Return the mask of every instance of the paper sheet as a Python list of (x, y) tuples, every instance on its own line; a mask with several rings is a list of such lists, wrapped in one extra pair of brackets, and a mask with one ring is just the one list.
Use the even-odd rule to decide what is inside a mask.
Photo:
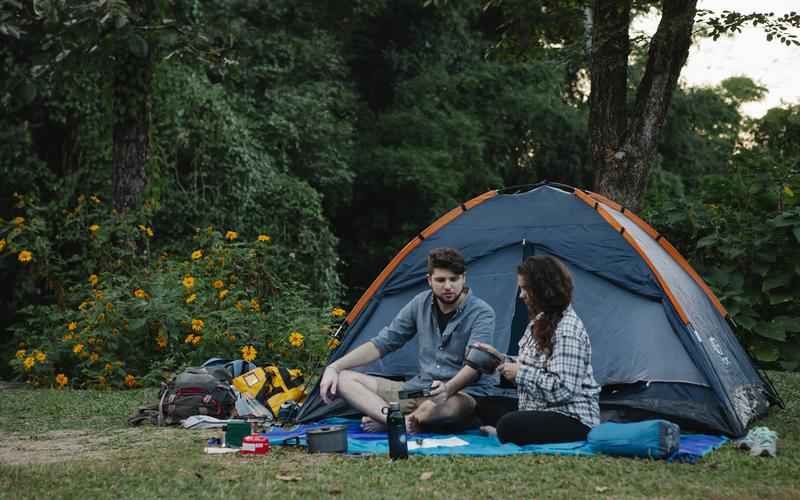
[(411, 439), (408, 442), (408, 449), (413, 450), (423, 448), (452, 447), (466, 446), (470, 443), (457, 437), (450, 437), (448, 438), (439, 438)]

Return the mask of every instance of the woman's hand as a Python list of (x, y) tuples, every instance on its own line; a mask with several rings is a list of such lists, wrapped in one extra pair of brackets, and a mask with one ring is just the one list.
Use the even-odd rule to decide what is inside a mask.
[(500, 365), (498, 369), (503, 377), (510, 381), (515, 381), (519, 368), (519, 363), (507, 361)]

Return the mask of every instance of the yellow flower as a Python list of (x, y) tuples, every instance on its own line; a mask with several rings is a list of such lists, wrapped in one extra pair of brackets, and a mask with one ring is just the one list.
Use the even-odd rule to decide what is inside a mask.
[(31, 357), (26, 357), (23, 363), (25, 369), (30, 371), (35, 364), (35, 360), (34, 357), (30, 356)]
[(189, 334), (185, 339), (184, 342), (188, 344), (193, 342), (195, 336), (193, 334)]
[(234, 231), (227, 231), (225, 235), (225, 238), (231, 241), (235, 240), (238, 236), (238, 233)]
[[(787, 184), (783, 186), (783, 191), (788, 197), (792, 198), (794, 197), (794, 193), (790, 186)], [(1, 251), (3, 249), (1, 248), (0, 248)]]
[(336, 307), (332, 309), (331, 313), (334, 318), (340, 318), (344, 316), (346, 312), (344, 309)]
[(113, 368), (113, 364), (111, 363), (106, 363), (104, 366), (105, 371), (110, 372)]
[(257, 355), (257, 351), (253, 345), (247, 345), (241, 348), (242, 359), (249, 362), (254, 360)]
[(65, 334), (63, 337), (64, 342), (65, 341), (68, 341), (73, 339), (73, 335), (69, 334)]
[(136, 380), (134, 376), (128, 373), (125, 377), (124, 381), (125, 385), (131, 388), (135, 387), (137, 384)]
[(90, 232), (94, 234), (95, 233), (99, 230), (100, 226), (97, 224), (93, 224), (89, 226), (89, 228)]
[(145, 232), (146, 230), (145, 226), (141, 224), (140, 224), (137, 226), (140, 231)]
[(99, 360), (99, 354), (95, 353), (91, 353), (90, 357), (89, 357), (91, 365), (92, 364), (93, 364)]
[(236, 336), (227, 331), (224, 334), (229, 342), (235, 342), (236, 340)]
[(289, 375), (293, 378), (301, 377), (303, 374), (302, 370), (298, 368), (294, 368), (296, 369), (288, 369), (288, 371)]
[(16, 351), (16, 358), (21, 360), (25, 357), (26, 353), (27, 352), (23, 349)]
[(6, 240), (4, 239), (0, 239), (0, 252), (1, 252), (6, 248), (7, 244)]
[(59, 373), (55, 378), (55, 380), (59, 387), (58, 388), (60, 389), (67, 385), (69, 381), (68, 377), (64, 374), (63, 373)]
[(77, 354), (83, 351), (84, 345), (79, 343), (74, 346), (73, 347), (73, 352)]
[(102, 300), (104, 297), (104, 295), (102, 291), (98, 290), (94, 290), (94, 292), (93, 293), (96, 300)]
[(194, 250), (196, 251), (192, 252), (191, 257), (192, 260), (197, 260), (201, 258), (202, 258), (203, 254), (202, 250)]
[(92, 273), (88, 279), (88, 282), (93, 286), (94, 286), (98, 283), (99, 279), (97, 275)]
[(253, 311), (257, 312), (260, 311), (260, 306), (259, 302), (255, 299), (251, 299), (250, 301), (250, 305)]
[(191, 343), (194, 345), (195, 345), (199, 344), (202, 340), (202, 336), (198, 335), (195, 335), (193, 338)]
[(142, 289), (138, 288), (134, 290), (134, 296), (138, 298), (142, 299), (146, 298), (146, 292)]
[(265, 242), (269, 242), (271, 239), (272, 238), (268, 235), (264, 234), (260, 234), (258, 237), (258, 241)]
[(227, 289), (224, 289), (219, 291), (218, 296), (220, 300), (223, 300), (229, 292)]
[(182, 281), (184, 287), (188, 289), (192, 288), (194, 285), (195, 281), (193, 277), (189, 275), (185, 275)]
[(299, 347), (298, 348), (302, 346), (304, 341), (304, 336), (299, 332), (295, 331), (290, 334), (289, 339), (290, 344), (295, 347)]
[(220, 289), (224, 287), (224, 282), (221, 280), (215, 280), (212, 284), (213, 287), (217, 289)]
[(186, 297), (185, 302), (186, 304), (190, 304), (194, 302), (195, 301), (197, 296), (196, 293), (193, 293)]
[(32, 254), (29, 250), (24, 250), (20, 252), (18, 256), (18, 260), (22, 263), (26, 263), (32, 260)]
[(111, 312), (113, 308), (113, 304), (111, 303), (107, 303), (106, 306), (107, 311)]
[(96, 195), (92, 195), (90, 198), (91, 201), (96, 204), (100, 204), (101, 202), (101, 200)]
[(154, 235), (152, 228), (148, 227), (147, 227), (145, 231), (147, 237), (152, 238)]
[(244, 311), (243, 310), (243, 304), (239, 301), (237, 301), (234, 307), (240, 312)]
[(163, 349), (167, 346), (167, 338), (162, 335), (158, 335), (156, 339), (156, 342), (159, 347)]
[(107, 378), (104, 376), (99, 376), (98, 379), (98, 384), (101, 386), (105, 386), (107, 383)]
[(75, 322), (71, 322), (67, 325), (67, 329), (70, 331), (73, 331), (77, 329), (77, 323)]
[(23, 217), (18, 217), (20, 216), (13, 218), (13, 222), (17, 227), (21, 227), (24, 224), (25, 220)]
[(204, 321), (199, 319), (192, 319), (192, 330), (196, 332), (200, 332), (203, 330), (204, 326)]
[(339, 339), (335, 338), (330, 338), (327, 343), (328, 349), (332, 350), (336, 348), (340, 345), (340, 343)]
[(36, 361), (37, 361), (41, 363), (45, 362), (47, 357), (46, 354), (46, 353), (39, 351), (35, 353)]
[(91, 306), (91, 303), (89, 301), (85, 301), (81, 303), (78, 308), (79, 310), (83, 311), (87, 309)]

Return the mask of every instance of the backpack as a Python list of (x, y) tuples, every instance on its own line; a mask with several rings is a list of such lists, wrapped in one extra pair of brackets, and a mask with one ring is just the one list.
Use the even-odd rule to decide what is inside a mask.
[(230, 385), (231, 377), (225, 366), (219, 365), (187, 368), (176, 376), (168, 383), (162, 385), (158, 404), (141, 408), (128, 420), (129, 425), (138, 425), (145, 421), (161, 426), (179, 424), (181, 420), (196, 415), (206, 415), (221, 419), (229, 418), (234, 408), (236, 397)]

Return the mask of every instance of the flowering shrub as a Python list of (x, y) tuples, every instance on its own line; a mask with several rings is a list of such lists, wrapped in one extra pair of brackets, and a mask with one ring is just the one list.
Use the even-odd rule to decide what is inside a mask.
[[(197, 230), (189, 249), (153, 251), (155, 232), (145, 221), (147, 212), (117, 216), (98, 197), (79, 198), (77, 207), (67, 215), (59, 240), (42, 239), (46, 225), (30, 202), (22, 203), (31, 215), (4, 222), (0, 234), (0, 259), (15, 259), (15, 265), (26, 267), (27, 287), (47, 286), (59, 300), (52, 304), (31, 304), (19, 311), (19, 320), (12, 328), (18, 348), (10, 362), (17, 375), (35, 385), (112, 387), (133, 387), (157, 383), (185, 365), (197, 365), (209, 358), (244, 359), (258, 364), (275, 363), (307, 372), (317, 367), (337, 344), (329, 335), (335, 323), (345, 315), (343, 309), (311, 306), (309, 287), (300, 276), (286, 275), (282, 261), (285, 250), (268, 233), (249, 234), (230, 228)], [(53, 247), (74, 244), (77, 252), (67, 259)]]

